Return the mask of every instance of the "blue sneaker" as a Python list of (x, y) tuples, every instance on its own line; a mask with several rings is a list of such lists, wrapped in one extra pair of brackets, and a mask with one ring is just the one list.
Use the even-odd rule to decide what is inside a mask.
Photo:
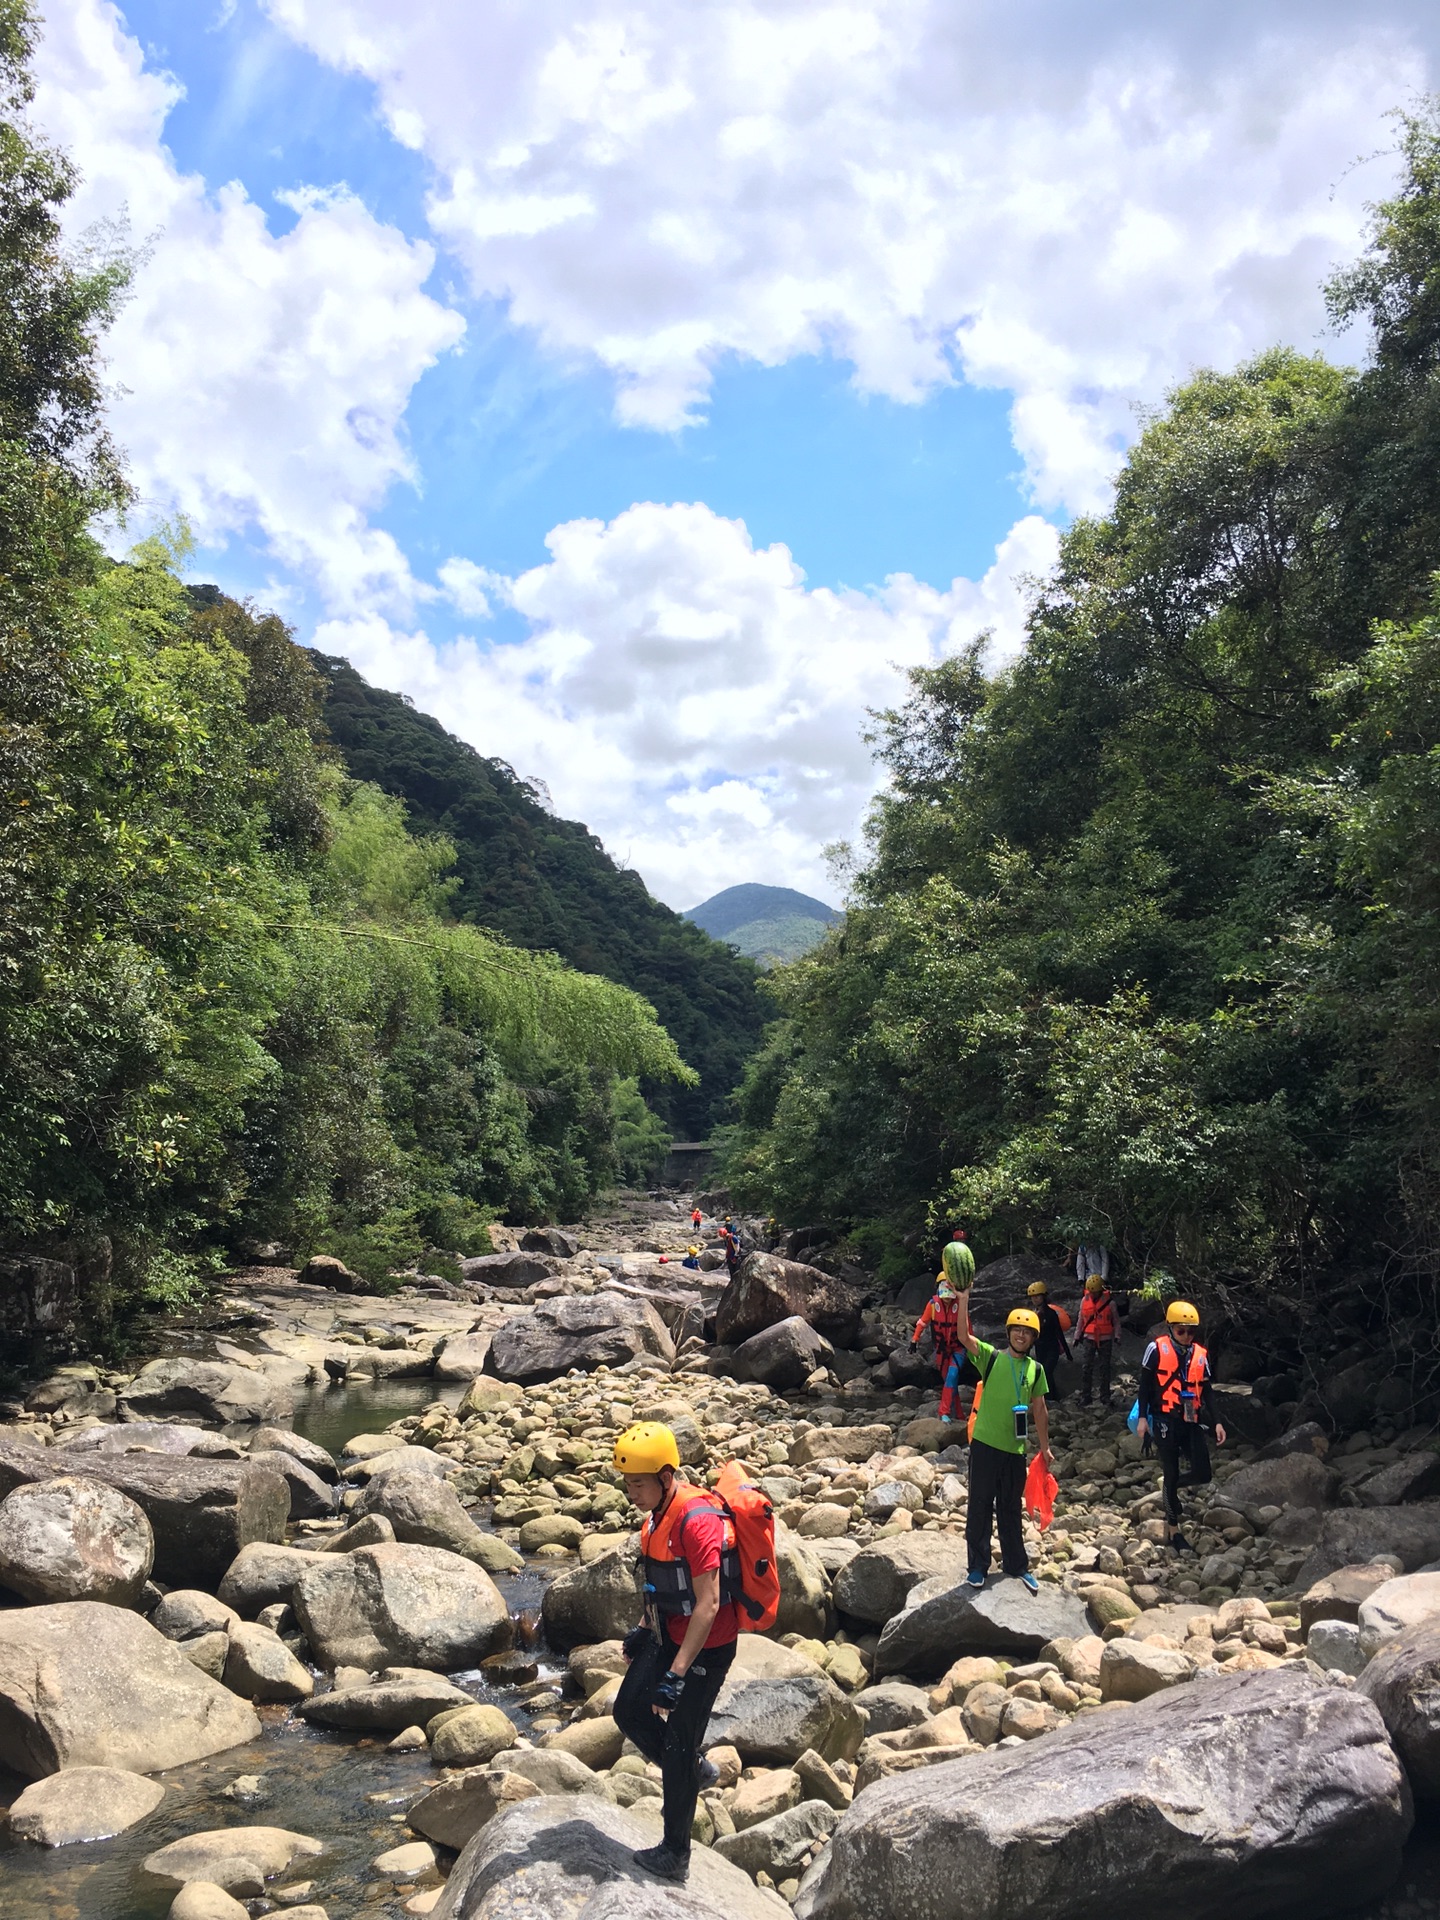
[(1027, 1571), (1017, 1576), (1022, 1584), (1031, 1595), (1038, 1595), (1039, 1588), (1037, 1580), (1033, 1573)]
[(981, 1570), (972, 1570), (968, 1572), (966, 1584), (972, 1588), (979, 1589), (984, 1587), (987, 1575)]

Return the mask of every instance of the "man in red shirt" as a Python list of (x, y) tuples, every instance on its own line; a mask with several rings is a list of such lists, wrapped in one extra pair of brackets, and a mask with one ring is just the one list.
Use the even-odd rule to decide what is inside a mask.
[(665, 1880), (681, 1883), (688, 1877), (692, 1825), (699, 1789), (717, 1779), (713, 1766), (700, 1757), (704, 1736), (713, 1705), (734, 1658), (738, 1629), (736, 1605), (721, 1595), (740, 1576), (730, 1526), (703, 1490), (676, 1481), (679, 1454), (673, 1431), (658, 1422), (643, 1422), (627, 1430), (616, 1443), (613, 1462), (625, 1477), (627, 1495), (644, 1516), (641, 1533), (645, 1618), (623, 1642), (628, 1667), (612, 1709), (617, 1725), (643, 1754), (662, 1768), (664, 1837), (661, 1845), (636, 1852), (636, 1863)]

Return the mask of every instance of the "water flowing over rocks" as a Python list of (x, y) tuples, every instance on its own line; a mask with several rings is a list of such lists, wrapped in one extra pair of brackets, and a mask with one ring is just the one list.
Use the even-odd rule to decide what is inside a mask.
[(135, 1772), (106, 1766), (76, 1766), (32, 1783), (12, 1803), (8, 1813), (11, 1834), (52, 1848), (110, 1838), (145, 1819), (165, 1800), (165, 1787)]

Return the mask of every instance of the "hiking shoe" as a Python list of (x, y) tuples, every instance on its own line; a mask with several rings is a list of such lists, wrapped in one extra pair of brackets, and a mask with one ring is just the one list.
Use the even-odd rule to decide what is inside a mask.
[(634, 1852), (632, 1856), (635, 1864), (656, 1877), (672, 1883), (682, 1884), (688, 1879), (689, 1857), (674, 1852), (663, 1844)]
[(1194, 1548), (1184, 1533), (1177, 1528), (1172, 1534), (1168, 1543), (1174, 1549), (1184, 1552), (1194, 1552)]
[(1038, 1595), (1039, 1590), (1037, 1578), (1032, 1572), (1027, 1571), (1017, 1576), (1021, 1583), (1031, 1595)]
[(986, 1578), (985, 1572), (978, 1570), (971, 1570), (967, 1575), (966, 1583), (970, 1588), (979, 1589), (984, 1587)]
[(939, 1415), (941, 1424), (950, 1425), (955, 1424), (954, 1417), (950, 1415)]
[(719, 1779), (719, 1768), (702, 1755), (697, 1764), (697, 1775), (699, 1790), (704, 1791), (715, 1786)]

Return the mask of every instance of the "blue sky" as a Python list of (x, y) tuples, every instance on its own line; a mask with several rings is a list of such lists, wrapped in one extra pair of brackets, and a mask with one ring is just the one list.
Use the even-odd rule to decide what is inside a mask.
[(1026, 579), (1045, 569), (1070, 515), (1102, 509), (1138, 414), (1195, 366), (1322, 337), (1321, 280), (1364, 241), (1365, 203), (1394, 176), (1388, 111), (1433, 83), (1436, 19), (1418, 0), (1213, 5), (1197, 35), (1187, 15), (1111, 3), (1078, 20), (1062, 0), (855, 0), (841, 13), (819, 0), (614, 1), (330, 0), (66, 0), (42, 46), (37, 115), (82, 168), (73, 224), (127, 215), (148, 250), (110, 349), (116, 431), (129, 447), (145, 522), (183, 513), (200, 541), (191, 572), (282, 609), (301, 635), (409, 695), (478, 747), (535, 774), (677, 906), (744, 879), (826, 890), (823, 846), (857, 834), (876, 775), (860, 737), (868, 709), (902, 693), (903, 673), (990, 629), (997, 668), (1022, 646)]

